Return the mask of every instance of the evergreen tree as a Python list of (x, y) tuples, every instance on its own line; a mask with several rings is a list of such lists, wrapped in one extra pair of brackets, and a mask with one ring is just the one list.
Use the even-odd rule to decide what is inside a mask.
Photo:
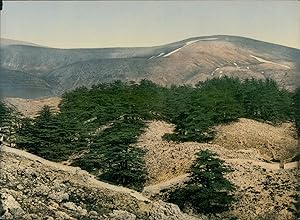
[(16, 146), (19, 148), (28, 150), (28, 151), (33, 153), (36, 152), (36, 148), (35, 144), (37, 140), (36, 139), (34, 135), (35, 131), (33, 123), (33, 119), (28, 118), (24, 118), (22, 119), (21, 120), (21, 126), (18, 128), (17, 133), (16, 142)]
[(0, 144), (2, 144), (2, 142), (3, 142), (5, 138), (4, 138), (6, 134), (6, 129), (7, 129), (5, 125), (6, 119), (7, 121), (9, 111), (8, 110), (6, 106), (5, 106), (3, 102), (0, 102)]
[(0, 138), (4, 141), (11, 146), (15, 141), (15, 132), (19, 125), (20, 115), (16, 110), (10, 107), (5, 106), (5, 104), (1, 102), (0, 103)]
[(191, 208), (200, 213), (210, 214), (226, 211), (234, 200), (232, 193), (235, 190), (234, 185), (225, 178), (224, 175), (225, 174), (232, 171), (228, 166), (224, 165), (224, 161), (217, 158), (215, 154), (208, 151), (202, 151), (197, 153), (197, 157), (191, 168), (189, 172), (190, 176), (190, 180), (184, 187), (177, 189), (170, 194), (169, 201), (178, 204), (181, 209)]
[(26, 149), (30, 152), (43, 157), (50, 160), (59, 161), (67, 159), (74, 151), (80, 150), (76, 144), (78, 141), (78, 139), (74, 138), (73, 132), (70, 131), (74, 128), (70, 127), (71, 123), (67, 124), (56, 115), (51, 112), (51, 108), (48, 106), (44, 106), (39, 112), (37, 117), (33, 119), (26, 118), (22, 120), (22, 124), (17, 133), (17, 139), (16, 141), (17, 147), (21, 148)]
[(99, 178), (113, 183), (118, 184), (136, 189), (141, 190), (146, 180), (146, 173), (144, 161), (144, 152), (142, 149), (132, 146), (137, 140), (138, 134), (141, 133), (141, 128), (145, 126), (141, 121), (131, 118), (127, 114), (122, 121), (116, 121), (112, 127), (105, 130), (91, 146), (93, 158), (98, 157), (95, 162), (97, 163), (95, 167), (99, 166), (101, 173), (99, 174)]
[(284, 121), (291, 120), (294, 116), (293, 106), (293, 102), (291, 94), (285, 90), (280, 90), (275, 81), (270, 79), (264, 81), (251, 79), (253, 80), (246, 80), (242, 85), (241, 98), (245, 111), (245, 116), (249, 118), (257, 119), (261, 119), (266, 121), (270, 121), (276, 123)]

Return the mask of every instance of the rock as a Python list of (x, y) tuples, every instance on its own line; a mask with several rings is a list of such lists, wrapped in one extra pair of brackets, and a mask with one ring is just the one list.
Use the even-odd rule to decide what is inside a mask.
[(87, 210), (80, 207), (79, 208), (79, 214), (82, 216), (86, 216), (88, 212)]
[(23, 186), (19, 184), (18, 186), (17, 184), (17, 189), (19, 190), (23, 190), (25, 188)]
[(50, 216), (46, 216), (42, 219), (45, 220), (54, 220), (54, 218)]
[(63, 207), (68, 209), (72, 211), (78, 211), (78, 207), (76, 206), (77, 205), (72, 202), (66, 202), (68, 203), (63, 203), (62, 207), (63, 205)]
[(50, 190), (46, 185), (41, 185), (39, 186), (34, 189), (34, 193), (38, 194), (36, 195), (41, 195), (45, 196), (48, 195), (48, 194)]
[(97, 212), (92, 210), (93, 211), (90, 211), (88, 215), (91, 216), (97, 216), (99, 214)]
[(51, 201), (48, 203), (48, 207), (50, 210), (54, 210), (59, 208), (59, 204), (55, 203), (57, 202)]
[(282, 209), (279, 213), (278, 220), (294, 220), (294, 216), (293, 213), (285, 209), (283, 211)]
[(54, 200), (55, 201), (59, 203), (61, 202), (69, 199), (69, 197), (68, 193), (62, 192), (54, 192), (50, 194), (49, 193), (49, 198)]
[(15, 199), (12, 195), (6, 193), (2, 193), (1, 196), (2, 208), (2, 212), (4, 213), (2, 217), (4, 218), (2, 219), (11, 219), (12, 216), (16, 218), (21, 217), (25, 214), (25, 213), (18, 202)]
[[(185, 220), (186, 215), (173, 209), (174, 207), (163, 202), (159, 203), (154, 202), (146, 198), (140, 193), (130, 189), (113, 185), (99, 181), (81, 172), (76, 174), (73, 167), (69, 167), (61, 164), (40, 159), (36, 156), (17, 149), (9, 148), (9, 151), (2, 151), (0, 163), (1, 170), (0, 181), (0, 193), (3, 206), (4, 219), (10, 220), (32, 220), (36, 219), (41, 220), (50, 220), (101, 219), (105, 220), (132, 219), (148, 219), (148, 216), (152, 216), (151, 219), (155, 219), (155, 216), (160, 216), (167, 220)], [(50, 180), (45, 182), (45, 178)], [(112, 214), (110, 210), (115, 210)], [(25, 188), (19, 187), (16, 187), (19, 185)]]
[(56, 218), (54, 219), (63, 220), (75, 220), (75, 218), (71, 217), (66, 213), (61, 211), (57, 211), (56, 213), (55, 211)]
[(40, 219), (38, 215), (36, 214), (29, 214), (28, 216), (30, 219), (35, 220)]
[(113, 210), (113, 214), (112, 212), (109, 216), (110, 218), (108, 219), (117, 220), (136, 220), (136, 216), (133, 214), (123, 210)]
[(181, 220), (198, 220), (202, 218), (198, 218), (182, 213), (177, 205), (169, 203), (164, 203), (163, 201), (154, 202), (151, 210), (151, 214), (149, 216), (149, 220), (163, 219), (174, 220), (180, 219)]

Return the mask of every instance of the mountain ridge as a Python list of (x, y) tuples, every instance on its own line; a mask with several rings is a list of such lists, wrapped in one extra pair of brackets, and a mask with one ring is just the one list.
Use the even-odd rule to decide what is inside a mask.
[[(26, 45), (9, 45), (1, 48), (1, 68), (13, 71), (19, 71), (32, 74), (45, 81), (51, 88), (50, 95), (61, 95), (64, 91), (69, 91), (81, 86), (89, 87), (97, 83), (114, 81), (114, 80), (137, 81), (148, 79), (160, 84), (168, 86), (174, 84), (195, 84), (201, 81), (215, 77), (229, 76), (229, 77), (265, 79), (270, 78), (274, 79), (280, 86), (289, 90), (294, 90), (296, 86), (297, 63), (300, 57), (300, 49), (293, 48), (243, 37), (223, 35), (213, 35), (211, 36), (194, 37), (163, 45), (151, 47), (142, 47), (106, 48), (62, 49), (30, 46)], [(19, 97), (19, 94), (8, 93), (4, 91), (4, 96), (12, 96)], [(41, 97), (46, 94), (37, 94)], [(0, 87), (0, 91), (4, 89)]]
[[(16, 45), (30, 46), (37, 47), (45, 47), (51, 49), (74, 50), (75, 49), (116, 49), (137, 48), (147, 48), (164, 46), (182, 42), (190, 41), (192, 40), (204, 38), (222, 37), (226, 37), (241, 38), (258, 42), (269, 43), (267, 44), (275, 45), (292, 49), (295, 49), (300, 50), (300, 48), (285, 45), (277, 43), (265, 41), (266, 40), (262, 40), (236, 35), (206, 35), (204, 36), (194, 36), (185, 38), (181, 40), (170, 42), (172, 43), (163, 43), (151, 46), (138, 46), (128, 47), (122, 46), (108, 47), (83, 47), (65, 48), (57, 47), (45, 46), (25, 41), (7, 38), (0, 38), (0, 41), (10, 41)], [(19, 44), (16, 43), (21, 43)]]

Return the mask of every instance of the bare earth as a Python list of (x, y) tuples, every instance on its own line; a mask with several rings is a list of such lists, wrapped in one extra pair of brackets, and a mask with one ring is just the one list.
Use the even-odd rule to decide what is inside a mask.
[(54, 112), (58, 112), (59, 110), (58, 106), (61, 100), (61, 98), (57, 97), (52, 97), (48, 98), (33, 99), (13, 98), (5, 98), (4, 101), (7, 105), (12, 107), (19, 111), (20, 113), (26, 117), (31, 117), (31, 118), (35, 117), (38, 112), (39, 111), (40, 111), (43, 106), (46, 105), (50, 106)]
[[(160, 191), (170, 188), (183, 183), (188, 177), (186, 173), (194, 158), (194, 154), (200, 150), (208, 149), (218, 154), (221, 159), (222, 159), (235, 170), (227, 176), (237, 187), (236, 197), (239, 199), (234, 205), (230, 212), (223, 214), (230, 216), (234, 215), (241, 219), (256, 219), (264, 217), (268, 219), (280, 219), (284, 220), (293, 219), (293, 215), (287, 210), (292, 209), (292, 204), (294, 200), (292, 196), (296, 193), (297, 173), (298, 162), (286, 162), (281, 170), (279, 162), (270, 162), (271, 154), (284, 159), (294, 156), (292, 152), (296, 152), (298, 144), (295, 132), (291, 123), (284, 124), (280, 126), (275, 126), (247, 119), (239, 119), (241, 121), (215, 128), (218, 131), (217, 138), (212, 144), (207, 144), (191, 142), (179, 143), (163, 141), (161, 137), (164, 133), (172, 133), (175, 126), (161, 121), (151, 121), (147, 130), (139, 139), (138, 146), (146, 149), (146, 166), (148, 170), (150, 178), (144, 190), (144, 194), (150, 197), (162, 198)], [(244, 140), (251, 140), (240, 147), (240, 140)], [(224, 138), (230, 135), (228, 139)], [(265, 146), (274, 146), (269, 148)]]

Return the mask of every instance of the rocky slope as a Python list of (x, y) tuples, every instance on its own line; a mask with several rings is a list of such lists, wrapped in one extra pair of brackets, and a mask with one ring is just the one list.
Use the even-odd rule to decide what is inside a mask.
[(117, 220), (154, 219), (195, 220), (200, 218), (193, 217), (182, 213), (177, 206), (159, 201), (152, 201), (133, 190), (108, 184), (97, 180), (86, 172), (74, 167), (70, 167), (60, 164), (48, 161), (20, 150), (2, 146), (1, 151), (0, 194), (1, 200), (0, 213), (3, 219), (22, 219), (26, 220), (37, 219), (59, 220), (72, 219), (113, 219)]
[(238, 123), (234, 123), (227, 125), (221, 125), (216, 127), (217, 134), (213, 142), (215, 144), (220, 145), (228, 149), (234, 150), (251, 149), (257, 149), (262, 156), (263, 154), (263, 159), (267, 161), (281, 161), (285, 163), (290, 161), (299, 151), (298, 146), (297, 133), (292, 123), (284, 123), (280, 125), (276, 126), (248, 119), (240, 119)]
[[(238, 200), (229, 211), (221, 215), (221, 219), (231, 216), (235, 216), (242, 220), (257, 219), (275, 219), (290, 220), (294, 219), (293, 212), (294, 208), (293, 204), (296, 191), (298, 162), (286, 162), (283, 169), (281, 163), (275, 163), (271, 161), (270, 153), (272, 152), (280, 158), (287, 158), (291, 156), (291, 152), (296, 152), (298, 144), (295, 131), (292, 129), (292, 124), (284, 124), (281, 126), (274, 126), (247, 119), (242, 119), (238, 122), (216, 128), (218, 137), (212, 144), (204, 144), (191, 142), (179, 143), (162, 141), (161, 136), (165, 133), (171, 133), (174, 129), (173, 125), (158, 121), (149, 122), (149, 126), (147, 130), (140, 138), (138, 146), (146, 149), (146, 164), (150, 177), (148, 185), (144, 190), (144, 194), (152, 198), (166, 198), (168, 190), (184, 183), (188, 178), (186, 173), (194, 158), (194, 154), (200, 150), (208, 149), (218, 154), (220, 158), (233, 168), (234, 172), (228, 174), (227, 178), (231, 180), (237, 187), (235, 195)], [(239, 140), (246, 140), (248, 136), (252, 136), (248, 144), (241, 144)], [(278, 135), (278, 139), (272, 140), (271, 138)], [(243, 129), (231, 129), (243, 127)]]
[(40, 111), (44, 105), (46, 105), (50, 106), (53, 112), (57, 112), (59, 111), (59, 107), (58, 106), (61, 100), (61, 98), (57, 97), (51, 97), (49, 98), (41, 98), (33, 99), (13, 98), (5, 98), (4, 101), (5, 102), (7, 106), (11, 107), (16, 110), (23, 115), (23, 116), (32, 118), (36, 116), (39, 110)]
[(48, 83), (45, 80), (38, 76), (31, 74), (19, 71), (11, 70), (3, 68), (1, 68), (0, 71), (0, 97), (15, 97), (34, 98), (44, 96), (51, 96), (52, 94), (52, 89)]
[(182, 84), (192, 84), (215, 77), (231, 76), (243, 79), (248, 78), (255, 78), (259, 79), (272, 78), (277, 81), (279, 85), (287, 89), (293, 90), (296, 86), (297, 62), (299, 62), (300, 50), (242, 37), (219, 35), (192, 38), (161, 46), (153, 47), (127, 48), (70, 49), (62, 49), (39, 47), (24, 45), (10, 45), (1, 47), (1, 68), (13, 71), (20, 71), (39, 78), (50, 85), (52, 94), (60, 95), (64, 92), (82, 86), (89, 86), (102, 82), (109, 82), (114, 80), (137, 81), (144, 79), (148, 79), (163, 85)]
[(274, 154), (277, 159), (287, 163), (298, 151), (298, 141), (296, 132), (291, 123), (275, 126), (248, 119), (241, 119), (237, 122), (216, 127), (216, 139), (210, 143), (204, 143), (188, 142), (180, 143), (163, 141), (162, 136), (166, 133), (172, 133), (174, 129), (174, 125), (159, 121), (155, 121), (149, 122), (147, 130), (139, 139), (137, 146), (146, 149), (146, 163), (150, 176), (149, 184), (154, 184), (168, 180), (179, 175), (184, 174), (191, 164), (195, 153), (199, 151), (208, 149), (217, 153), (222, 159), (229, 160), (239, 159), (243, 163), (249, 160), (256, 162), (266, 162), (279, 168), (279, 163), (273, 163)]
[[(150, 178), (144, 190), (143, 195), (128, 189), (107, 184), (96, 180), (87, 173), (77, 168), (66, 166), (48, 161), (22, 151), (10, 148), (2, 148), (0, 180), (2, 201), (2, 211), (9, 220), (21, 215), (25, 219), (76, 219), (190, 219), (194, 218), (183, 214), (182, 214), (176, 206), (158, 201), (166, 198), (170, 189), (182, 184), (188, 179), (187, 171), (193, 161), (196, 151), (208, 149), (216, 153), (235, 170), (227, 176), (237, 187), (236, 196), (238, 200), (229, 211), (219, 216), (222, 220), (234, 215), (242, 220), (255, 219), (268, 219), (293, 220), (295, 187), (297, 182), (298, 162), (291, 162), (291, 158), (297, 153), (299, 143), (292, 123), (285, 123), (277, 126), (243, 118), (236, 122), (216, 127), (216, 138), (208, 144), (191, 142), (179, 143), (163, 141), (162, 136), (166, 133), (173, 133), (174, 125), (159, 121), (149, 121), (147, 130), (140, 136), (137, 146), (147, 149), (145, 159)], [(28, 100), (12, 98), (5, 100), (28, 116), (33, 117), (43, 104), (51, 105), (57, 109), (60, 98)]]

